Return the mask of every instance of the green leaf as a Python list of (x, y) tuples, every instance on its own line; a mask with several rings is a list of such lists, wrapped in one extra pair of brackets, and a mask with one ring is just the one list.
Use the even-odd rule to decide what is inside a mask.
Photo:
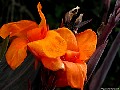
[(1, 61), (5, 54), (7, 50), (7, 48), (9, 41), (9, 37), (8, 37), (1, 43), (0, 48), (0, 61)]

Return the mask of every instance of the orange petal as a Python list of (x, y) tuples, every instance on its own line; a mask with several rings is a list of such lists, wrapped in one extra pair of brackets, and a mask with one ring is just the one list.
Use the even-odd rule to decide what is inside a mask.
[(58, 32), (61, 36), (62, 38), (66, 40), (67, 44), (67, 49), (69, 50), (78, 51), (77, 43), (75, 35), (71, 32), (73, 31), (71, 31), (67, 28), (63, 27), (64, 28), (59, 28), (55, 31)]
[(46, 24), (46, 20), (44, 15), (41, 10), (42, 8), (41, 3), (40, 5), (40, 1), (37, 6), (40, 17), (41, 17), (41, 21), (39, 25), (39, 28), (36, 28), (27, 32), (27, 36), (30, 42), (38, 40), (45, 38), (48, 28), (48, 26)]
[(38, 56), (36, 57), (43, 57), (43, 56), (51, 58), (56, 58), (65, 54), (67, 47), (65, 40), (56, 32), (52, 30), (50, 31), (48, 31), (46, 37), (43, 39), (36, 41), (28, 43), (28, 48), (29, 46), (30, 51), (36, 55)]
[(64, 69), (64, 65), (61, 59), (59, 58), (52, 58), (42, 57), (42, 59), (41, 60), (44, 66), (45, 67), (53, 71), (56, 71), (60, 69)]
[(80, 53), (75, 51), (67, 50), (67, 51), (64, 56), (65, 60), (71, 62), (78, 62), (80, 54)]
[(81, 90), (83, 90), (84, 82), (86, 77), (87, 67), (86, 63), (83, 62), (79, 63), (74, 63), (66, 61), (64, 61), (66, 73), (68, 84), (69, 85), (73, 88), (81, 88)]
[(27, 34), (27, 38), (28, 38), (30, 42), (43, 39), (43, 37), (44, 39), (47, 33), (47, 28), (41, 27), (37, 28), (36, 28), (28, 31)]
[(95, 32), (90, 29), (89, 29), (85, 30), (85, 31), (78, 34), (76, 34), (76, 37), (79, 49), (80, 55), (80, 60), (88, 60), (92, 54), (93, 54), (96, 49), (97, 40), (97, 36)]
[(25, 31), (30, 30), (34, 28), (38, 27), (38, 26), (35, 22), (27, 20), (20, 20), (22, 21), (7, 23), (9, 24), (5, 24), (1, 27), (0, 32), (0, 36), (5, 39), (9, 34), (11, 36), (9, 37), (15, 36), (19, 36), (19, 34), (21, 31)]
[(39, 26), (41, 27), (42, 26), (46, 26), (46, 20), (44, 15), (41, 10), (42, 8), (42, 4), (41, 6), (40, 1), (37, 6), (38, 11), (41, 18), (41, 21)]
[(15, 38), (8, 49), (7, 53), (6, 54), (6, 58), (7, 62), (10, 66), (12, 69), (16, 69), (24, 60), (27, 55), (26, 51), (27, 49), (27, 41), (25, 39), (17, 38), (16, 39)]

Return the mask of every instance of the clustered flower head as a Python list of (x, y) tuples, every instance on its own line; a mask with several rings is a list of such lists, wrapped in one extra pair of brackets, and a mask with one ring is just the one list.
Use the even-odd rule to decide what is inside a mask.
[(83, 89), (85, 78), (86, 80), (87, 67), (86, 63), (88, 59), (89, 59), (96, 49), (97, 39), (96, 33), (90, 29), (88, 29), (83, 32), (75, 34), (72, 31), (65, 27), (62, 27), (55, 30), (49, 30), (49, 28), (47, 24), (46, 25), (46, 20), (44, 15), (41, 10), (42, 8), (41, 4), (39, 2), (37, 6), (39, 14), (41, 18), (41, 21), (39, 25), (37, 24), (33, 21), (27, 20), (23, 20), (16, 22), (11, 22), (2, 26), (0, 30), (0, 36), (5, 39), (8, 35), (12, 40), (10, 46), (7, 51), (6, 54), (6, 58), (7, 62), (12, 69), (14, 70), (19, 66), (20, 66), (22, 62), (23, 62), (27, 55), (27, 50), (29, 50), (35, 57), (38, 61), (41, 61), (45, 68), (49, 68), (48, 69), (53, 71), (57, 71), (57, 76), (58, 78), (56, 84), (57, 87), (71, 86), (73, 88), (79, 88)]

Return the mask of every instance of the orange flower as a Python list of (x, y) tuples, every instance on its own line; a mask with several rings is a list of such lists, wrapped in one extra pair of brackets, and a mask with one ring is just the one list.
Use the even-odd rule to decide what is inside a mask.
[[(67, 28), (63, 27), (64, 28), (59, 28), (55, 31), (66, 41), (67, 45), (67, 49), (66, 52), (62, 53), (59, 51), (61, 49), (64, 49), (64, 46), (61, 46), (63, 44), (59, 43), (60, 45), (59, 47), (57, 46), (57, 42), (55, 41), (54, 41), (55, 45), (50, 43), (52, 40), (55, 40), (53, 36), (54, 34), (49, 35), (50, 37), (46, 37), (48, 38), (52, 37), (50, 38), (52, 39), (47, 39), (43, 41), (41, 39), (39, 42), (37, 41), (32, 42), (28, 44), (28, 46), (31, 51), (35, 55), (39, 58), (40, 58), (44, 66), (45, 67), (53, 71), (58, 71), (56, 70), (63, 69), (57, 72), (57, 74), (58, 80), (57, 78), (56, 86), (59, 87), (70, 86), (73, 88), (81, 88), (81, 90), (83, 89), (85, 78), (86, 80), (87, 67), (86, 62), (91, 56), (96, 49), (97, 39), (96, 33), (90, 29), (85, 30), (85, 31), (75, 35)], [(55, 48), (59, 48), (59, 49), (59, 50), (54, 51), (53, 50), (53, 48)], [(52, 48), (49, 47), (50, 46), (53, 45), (53, 46), (54, 47)], [(43, 50), (44, 45), (45, 47)], [(50, 45), (48, 46), (46, 46), (46, 45)], [(57, 37), (56, 39), (58, 39)], [(46, 51), (46, 55), (45, 53)], [(48, 40), (50, 41), (47, 41)], [(47, 43), (49, 44), (46, 44)], [(39, 47), (36, 47), (37, 46)]]
[(7, 23), (9, 24), (5, 24), (1, 27), (0, 32), (0, 36), (5, 39), (8, 35), (10, 38), (14, 37), (12, 42), (6, 53), (6, 58), (7, 62), (10, 66), (12, 69), (16, 69), (24, 60), (27, 55), (27, 51), (26, 53), (27, 47), (27, 42), (28, 44), (27, 35), (27, 31), (31, 30), (32, 29), (37, 28), (38, 26), (35, 22), (26, 20), (20, 20), (22, 21)]
[[(27, 47), (40, 61), (41, 57), (43, 57), (56, 58), (65, 54), (67, 47), (66, 41), (55, 31), (51, 30), (49, 31), (47, 26), (46, 24), (46, 20), (44, 15), (41, 10), (42, 8), (41, 4), (39, 2), (37, 8), (41, 18), (41, 21), (39, 25), (38, 26), (35, 22), (27, 20), (23, 20), (16, 22), (9, 23), (2, 26), (0, 30), (0, 36), (5, 39), (8, 35), (11, 37), (15, 37), (12, 42), (6, 53), (6, 58), (7, 62), (13, 70), (14, 69), (15, 69), (23, 62), (27, 55), (27, 51), (26, 53)], [(61, 68), (65, 68), (63, 66), (63, 64), (58, 58), (58, 61), (55, 61), (59, 64), (59, 68), (56, 64), (56, 67), (52, 68), (53, 70), (57, 70)]]
[(43, 8), (42, 7), (39, 2), (38, 6), (38, 11), (40, 15), (41, 19), (41, 21), (39, 25), (32, 21), (24, 20), (17, 22), (9, 23), (2, 26), (0, 30), (0, 36), (4, 38), (5, 38), (9, 35), (11, 36), (9, 37), (16, 36), (16, 37), (12, 42), (6, 53), (6, 59), (8, 63), (12, 69), (15, 69), (23, 62), (27, 55), (26, 51), (27, 49), (31, 51), (39, 61), (40, 59), (45, 67), (53, 71), (61, 70), (57, 72), (58, 78), (58, 79), (56, 83), (57, 86), (70, 86), (73, 88), (79, 88), (83, 89), (84, 82), (86, 77), (87, 67), (86, 62), (91, 56), (95, 50), (96, 49), (97, 37), (95, 33), (90, 29), (85, 30), (85, 31), (75, 35), (67, 28), (63, 27), (56, 30), (48, 30), (48, 26), (47, 26), (45, 17), (41, 10)]
[(64, 27), (63, 28), (59, 28), (59, 29), (55, 31), (57, 32), (66, 40), (67, 44), (67, 51), (62, 57), (61, 55), (61, 60), (63, 61), (65, 68), (63, 71), (58, 71), (58, 79), (56, 83), (57, 86), (59, 87), (68, 86), (68, 85), (72, 87), (73, 88), (81, 88), (81, 90), (83, 89), (84, 82), (86, 77), (87, 70), (87, 66), (85, 62), (87, 61), (96, 49), (97, 39), (96, 33), (94, 32), (90, 29), (88, 29), (83, 32), (79, 33), (75, 35), (68, 29)]

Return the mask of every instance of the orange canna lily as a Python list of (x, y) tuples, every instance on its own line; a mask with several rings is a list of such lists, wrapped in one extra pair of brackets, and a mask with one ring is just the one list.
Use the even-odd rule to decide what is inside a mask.
[[(23, 20), (16, 22), (9, 23), (2, 26), (0, 30), (0, 36), (5, 39), (8, 35), (11, 37), (15, 37), (12, 42), (6, 53), (6, 58), (7, 62), (10, 66), (12, 69), (16, 69), (24, 60), (26, 58), (27, 54), (26, 50), (28, 49), (29, 50), (40, 60), (43, 56), (44, 57), (43, 60), (46, 57), (52, 58), (56, 58), (65, 54), (67, 47), (66, 41), (55, 31), (51, 30), (48, 30), (48, 26), (47, 26), (45, 17), (41, 10), (42, 8), (41, 4), (39, 3), (38, 3), (37, 7), (41, 18), (41, 21), (39, 25), (38, 26), (35, 22), (27, 20)], [(60, 63), (59, 67), (56, 65), (57, 66), (50, 69), (57, 70), (63, 68), (63, 64), (58, 58), (58, 62), (56, 61), (59, 65)], [(53, 63), (53, 64), (57, 64), (55, 63)], [(51, 62), (52, 64), (52, 60)]]
[(83, 89), (85, 78), (86, 80), (87, 67), (86, 63), (88, 59), (89, 59), (96, 49), (97, 39), (96, 33), (90, 29), (88, 29), (83, 32), (79, 33), (75, 35), (67, 28), (63, 27), (64, 28), (60, 28), (57, 30), (55, 31), (57, 32), (66, 40), (67, 44), (67, 51), (62, 57), (61, 55), (61, 60), (63, 61), (65, 68), (63, 71), (59, 71), (57, 75), (58, 75), (58, 79), (56, 83), (56, 84), (58, 87), (67, 86), (71, 86), (73, 88), (81, 88), (81, 90)]
[[(56, 69), (57, 71), (59, 66), (63, 66), (60, 68), (63, 70), (58, 71), (57, 74), (58, 80), (57, 78), (56, 86), (58, 87), (71, 86), (73, 88), (81, 88), (81, 90), (83, 89), (85, 78), (86, 80), (87, 67), (86, 63), (88, 59), (89, 59), (96, 49), (97, 39), (96, 33), (90, 29), (88, 29), (83, 32), (79, 33), (75, 35), (74, 35), (72, 31), (71, 32), (68, 28), (62, 27), (64, 28), (59, 28), (55, 31), (60, 34), (62, 38), (66, 41), (67, 45), (67, 50), (64, 55), (60, 56), (60, 58), (46, 57), (47, 58), (41, 57), (41, 61), (42, 60), (44, 66), (49, 69), (55, 71)], [(34, 48), (30, 46), (32, 49)]]
[(26, 50), (28, 49), (30, 51), (34, 54), (36, 58), (42, 62), (44, 66), (45, 67), (53, 71), (58, 71), (57, 73), (58, 79), (56, 83), (57, 86), (70, 86), (73, 88), (79, 88), (83, 89), (84, 82), (86, 77), (87, 69), (86, 61), (89, 59), (94, 52), (96, 48), (97, 41), (97, 37), (95, 33), (95, 32), (90, 29), (85, 30), (85, 31), (78, 34), (74, 35), (72, 31), (71, 31), (67, 28), (63, 27), (56, 30), (48, 30), (48, 26), (47, 26), (45, 17), (41, 10), (42, 8), (41, 4), (39, 2), (37, 7), (39, 14), (41, 18), (41, 21), (39, 25), (32, 21), (24, 20), (16, 22), (9, 23), (2, 26), (0, 30), (0, 35), (2, 38), (6, 38), (9, 35), (11, 37), (15, 36), (16, 37), (12, 42), (6, 53), (6, 59), (8, 63), (12, 69), (16, 69), (24, 60), (26, 58), (27, 54)]

